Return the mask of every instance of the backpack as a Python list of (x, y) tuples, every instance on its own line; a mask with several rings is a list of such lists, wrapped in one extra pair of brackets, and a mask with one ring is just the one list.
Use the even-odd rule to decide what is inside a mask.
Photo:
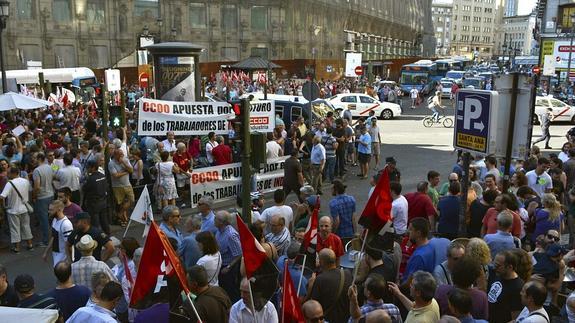
[(427, 102), (428, 106), (433, 104), (433, 100), (434, 96), (432, 96), (434, 95), (430, 96), (427, 98)]

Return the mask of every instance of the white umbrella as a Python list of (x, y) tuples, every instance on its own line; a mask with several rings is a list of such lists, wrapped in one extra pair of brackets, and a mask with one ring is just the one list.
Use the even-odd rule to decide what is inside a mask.
[(7, 92), (7, 93), (0, 95), (0, 111), (10, 111), (14, 109), (20, 109), (27, 110), (34, 109), (51, 106), (54, 103), (49, 101), (34, 98), (17, 93), (11, 92)]

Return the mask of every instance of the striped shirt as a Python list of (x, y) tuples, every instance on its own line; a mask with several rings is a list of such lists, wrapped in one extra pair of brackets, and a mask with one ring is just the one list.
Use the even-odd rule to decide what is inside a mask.
[(273, 232), (268, 233), (265, 237), (266, 241), (273, 244), (276, 248), (279, 256), (286, 255), (289, 244), (290, 246), (291, 238), (290, 233), (287, 227), (284, 227), (282, 231), (278, 234), (274, 234)]
[(27, 298), (20, 301), (18, 305), (19, 308), (40, 309), (50, 309), (59, 310), (58, 304), (54, 298), (49, 296), (41, 295), (35, 293)]
[(219, 229), (216, 233), (216, 239), (219, 246), (222, 259), (222, 265), (223, 267), (227, 266), (237, 257), (242, 255), (242, 252), (240, 240), (238, 232), (230, 225), (226, 225), (223, 229)]
[(336, 154), (336, 150), (335, 145), (337, 141), (336, 140), (331, 134), (327, 134), (322, 137), (321, 142), (325, 149), (326, 153), (326, 158), (335, 158)]
[[(365, 304), (360, 308), (361, 317), (365, 317), (369, 313), (375, 310), (382, 309), (386, 311), (391, 318), (393, 323), (403, 323), (400, 311), (396, 305), (392, 304), (385, 304), (382, 300), (376, 301), (371, 301), (367, 300)], [(354, 322), (353, 318), (348, 319), (348, 323)]]
[(92, 256), (84, 256), (76, 262), (72, 263), (72, 277), (74, 282), (78, 285), (86, 286), (91, 289), (91, 279), (93, 274), (99, 272), (103, 272), (107, 274), (111, 280), (116, 281), (116, 278), (111, 270), (106, 263), (97, 260)]

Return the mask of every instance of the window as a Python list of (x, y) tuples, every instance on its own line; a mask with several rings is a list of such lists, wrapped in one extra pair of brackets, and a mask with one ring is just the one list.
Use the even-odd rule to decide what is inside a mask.
[(462, 19), (464, 21), (470, 21), (470, 16), (463, 16)]
[(492, 13), (492, 8), (485, 8), (485, 13)]
[(345, 96), (341, 98), (341, 102), (356, 103), (357, 101), (357, 100), (356, 96)]
[(251, 56), (256, 57), (268, 58), (268, 49), (264, 47), (263, 48), (257, 47), (252, 47), (251, 50)]
[(268, 10), (266, 7), (260, 6), (253, 6), (251, 10), (251, 29), (254, 30), (259, 31), (263, 31), (267, 30)]
[(91, 46), (90, 51), (90, 52), (94, 54), (95, 55), (90, 55), (89, 59), (90, 61), (90, 66), (96, 68), (106, 68), (110, 66), (108, 58), (109, 58), (109, 54), (107, 46)]
[(206, 28), (207, 24), (207, 11), (206, 4), (202, 3), (191, 3), (189, 4), (190, 8), (189, 12), (190, 16), (190, 24), (191, 28)]
[(474, 17), (473, 21), (476, 22), (481, 22), (481, 17)]
[(221, 28), (225, 30), (237, 30), (238, 26), (238, 14), (237, 10), (236, 5), (223, 5), (221, 9)]
[(17, 15), (18, 19), (34, 19), (35, 17), (35, 0), (18, 0), (20, 1), (16, 1), (16, 5)]
[(480, 7), (474, 7), (474, 12), (481, 12), (482, 10), (482, 8)]
[(473, 32), (480, 32), (480, 29), (482, 28), (478, 27), (473, 27)]
[(134, 14), (137, 16), (147, 16), (157, 18), (159, 17), (159, 4), (158, 0), (135, 0)]
[(360, 96), (360, 102), (362, 103), (366, 103), (370, 104), (375, 102), (374, 99), (371, 98), (367, 96)]
[(283, 119), (284, 111), (284, 107), (280, 105), (276, 105), (275, 108), (275, 115), (279, 117), (281, 119)]
[(554, 107), (565, 107), (566, 105), (562, 101), (555, 99), (551, 99), (550, 102), (551, 102), (551, 106)]
[(28, 45), (24, 44), (26, 45), (21, 45), (20, 48), (22, 55), (22, 59), (25, 61), (31, 60), (38, 61), (42, 61), (42, 56), (41, 51), (42, 53), (40, 46), (36, 44), (30, 44)]
[(87, 5), (86, 14), (87, 24), (95, 24), (100, 25), (105, 24), (105, 4), (104, 0), (88, 0)]
[(222, 47), (221, 50), (221, 59), (225, 61), (235, 61), (239, 60), (239, 52), (237, 47)]
[(465, 25), (462, 26), (462, 31), (469, 31), (469, 26)]
[(302, 117), (302, 107), (296, 106), (292, 106), (291, 109), (291, 120), (292, 122), (297, 121), (297, 120), (301, 115)]
[(464, 11), (469, 11), (471, 10), (471, 6), (467, 5), (464, 5), (462, 9)]
[(536, 101), (536, 106), (544, 106), (544, 107), (548, 106), (547, 99), (543, 99), (537, 98)]
[(54, 0), (53, 5), (52, 12), (52, 16), (54, 21), (60, 23), (67, 23), (71, 22), (72, 16), (71, 8), (71, 4), (70, 0)]
[(71, 45), (56, 45), (54, 50), (56, 65), (58, 67), (73, 67), (77, 66), (77, 61), (76, 56), (75, 47)]

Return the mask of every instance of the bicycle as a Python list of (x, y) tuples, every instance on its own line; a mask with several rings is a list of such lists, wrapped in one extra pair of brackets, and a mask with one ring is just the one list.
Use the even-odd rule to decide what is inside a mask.
[(429, 128), (433, 126), (435, 124), (440, 124), (444, 126), (442, 127), (449, 128), (453, 127), (453, 119), (450, 117), (440, 115), (437, 119), (437, 121), (436, 122), (435, 117), (431, 116), (427, 116), (422, 120), (424, 127)]

